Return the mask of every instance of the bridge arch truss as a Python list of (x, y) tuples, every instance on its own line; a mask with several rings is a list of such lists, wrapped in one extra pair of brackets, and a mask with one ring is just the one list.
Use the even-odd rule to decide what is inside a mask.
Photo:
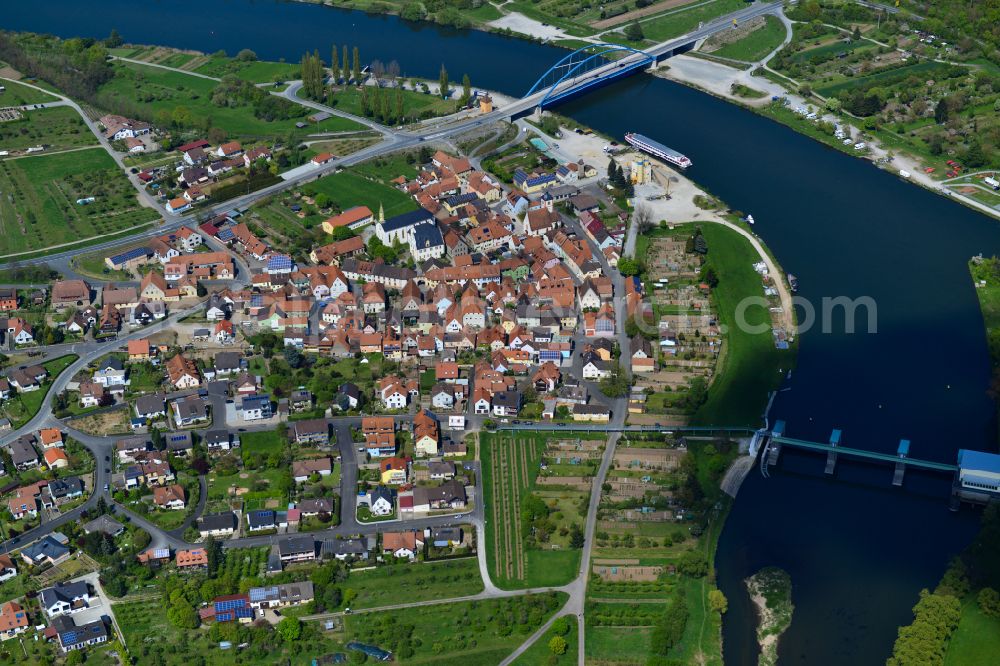
[[(601, 83), (638, 68), (643, 68), (656, 63), (656, 57), (650, 54), (624, 45), (609, 43), (594, 43), (577, 49), (561, 59), (547, 70), (526, 93), (525, 98), (549, 88), (538, 105), (542, 108), (578, 91)], [(583, 82), (566, 90), (555, 92), (562, 83), (614, 62), (608, 54), (626, 52), (626, 58), (633, 54), (640, 57), (597, 81)]]

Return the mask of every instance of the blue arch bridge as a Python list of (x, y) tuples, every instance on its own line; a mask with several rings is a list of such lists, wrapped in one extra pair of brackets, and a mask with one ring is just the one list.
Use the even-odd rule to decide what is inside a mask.
[[(545, 95), (536, 103), (536, 108), (545, 108), (628, 75), (637, 70), (644, 70), (657, 64), (657, 57), (649, 53), (624, 45), (609, 43), (597, 43), (587, 45), (570, 53), (549, 68), (534, 84), (523, 97), (529, 98), (543, 91)], [(685, 50), (693, 49), (693, 42), (686, 46)]]

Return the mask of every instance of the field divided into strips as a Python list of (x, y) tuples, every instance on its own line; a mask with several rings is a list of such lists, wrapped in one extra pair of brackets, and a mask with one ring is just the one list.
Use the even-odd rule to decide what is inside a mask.
[(496, 508), (494, 518), (490, 523), (494, 546), (493, 553), (493, 568), (500, 578), (511, 580), (524, 581), (526, 560), (523, 543), (520, 510), (520, 500), (530, 489), (528, 474), (528, 460), (538, 460), (539, 448), (530, 446), (533, 442), (507, 437), (500, 437), (489, 447), (490, 467), (497, 473), (491, 485), (492, 506)]
[(487, 561), (493, 581), (500, 587), (513, 589), (529, 587), (557, 586), (568, 583), (575, 576), (579, 566), (580, 551), (569, 547), (566, 537), (553, 535), (548, 542), (528, 549), (525, 542), (529, 527), (523, 523), (522, 504), (527, 496), (533, 493), (541, 497), (562, 516), (557, 524), (581, 523), (582, 519), (562, 507), (573, 508), (587, 497), (586, 492), (563, 486), (538, 487), (538, 475), (549, 435), (537, 433), (481, 433), (480, 441), (486, 502)]

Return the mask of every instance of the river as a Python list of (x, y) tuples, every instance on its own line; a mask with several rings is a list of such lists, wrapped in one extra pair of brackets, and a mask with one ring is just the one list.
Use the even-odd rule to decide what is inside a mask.
[[(785, 419), (789, 436), (825, 441), (833, 427), (844, 429), (843, 445), (893, 452), (900, 437), (912, 440), (911, 456), (954, 462), (956, 448), (995, 448), (995, 413), (986, 393), (990, 372), (982, 320), (965, 263), (971, 255), (1000, 253), (1000, 223), (904, 182), (861, 161), (829, 149), (782, 126), (710, 96), (661, 79), (638, 75), (566, 104), (558, 110), (613, 136), (638, 130), (692, 157), (691, 177), (735, 207), (754, 214), (757, 230), (784, 267), (800, 278), (800, 293), (819, 309), (823, 297), (871, 297), (877, 305), (877, 334), (844, 332), (843, 317), (834, 317), (831, 334), (816, 328), (801, 336), (797, 368), (774, 404), (770, 417)], [(823, 457), (785, 451), (780, 469), (764, 480), (755, 470), (745, 482), (722, 535), (717, 558), (720, 586), (731, 602), (723, 626), (727, 664), (753, 664), (756, 652), (751, 605), (741, 580), (765, 565), (779, 566), (792, 574), (795, 617), (780, 646), (781, 664), (884, 664), (899, 625), (908, 621), (920, 588), (933, 585), (949, 559), (969, 541), (979, 520), (975, 510), (947, 511), (948, 479), (909, 471), (903, 490), (891, 487), (892, 468), (840, 461), (835, 480), (823, 478)], [(564, 52), (551, 47), (474, 31), (460, 31), (305, 4), (240, 0), (155, 0), (142, 4), (107, 0), (94, 12), (72, 0), (49, 0), (37, 3), (7, 3), (0, 28), (103, 38), (114, 26), (129, 42), (161, 44), (204, 51), (252, 49), (262, 58), (297, 61), (306, 48), (328, 53), (331, 44), (359, 46), (363, 59), (399, 60), (405, 74), (435, 78), (442, 62), (455, 80), (469, 72), (474, 85), (521, 95)]]

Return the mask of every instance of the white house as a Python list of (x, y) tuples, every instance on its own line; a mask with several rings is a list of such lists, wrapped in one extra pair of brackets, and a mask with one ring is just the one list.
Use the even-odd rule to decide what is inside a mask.
[(88, 584), (84, 581), (68, 583), (57, 583), (53, 586), (40, 591), (40, 605), (47, 616), (51, 618), (61, 615), (79, 612), (88, 609), (91, 600)]
[(394, 505), (391, 492), (389, 489), (383, 486), (379, 486), (368, 492), (368, 501), (370, 513), (374, 516), (387, 516), (392, 514), (394, 510)]

